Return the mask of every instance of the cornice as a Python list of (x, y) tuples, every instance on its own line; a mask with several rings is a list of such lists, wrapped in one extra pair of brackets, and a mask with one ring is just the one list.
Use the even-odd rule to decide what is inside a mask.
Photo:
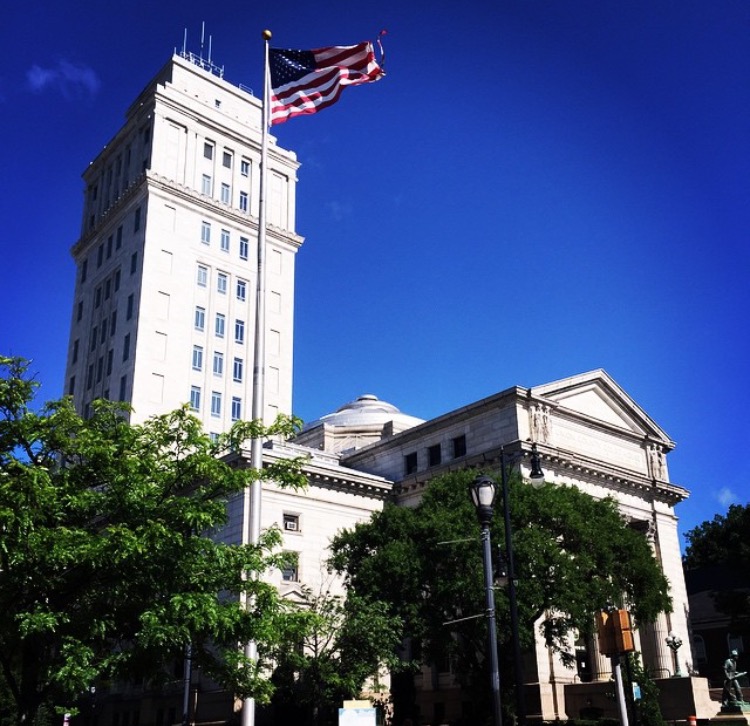
[[(674, 506), (690, 497), (688, 490), (672, 483), (654, 480), (637, 472), (614, 467), (574, 452), (538, 443), (537, 448), (544, 469), (552, 470), (562, 475), (569, 475), (583, 482), (605, 487), (619, 492), (631, 494), (636, 493), (646, 499), (653, 499)], [(472, 456), (412, 475), (396, 482), (394, 488), (399, 498), (425, 489), (433, 478), (447, 472), (464, 469), (497, 469), (501, 462), (501, 452), (504, 451), (506, 458), (517, 461), (520, 454), (527, 456), (530, 451), (530, 443), (517, 440)]]
[[(71, 248), (71, 253), (76, 256), (89, 246), (93, 240), (97, 239), (103, 230), (121, 211), (144, 186), (148, 190), (163, 191), (178, 199), (204, 210), (213, 212), (253, 231), (258, 234), (258, 218), (222, 203), (154, 172), (148, 170), (138, 176), (109, 207), (99, 217), (94, 227), (86, 232)], [(270, 240), (290, 246), (297, 250), (304, 243), (304, 238), (274, 225), (268, 224), (266, 232)]]
[[(180, 200), (188, 202), (207, 211), (211, 211), (224, 217), (230, 219), (238, 225), (248, 227), (257, 234), (259, 221), (257, 217), (242, 212), (238, 209), (206, 196), (189, 187), (180, 184), (163, 176), (150, 171), (147, 172), (149, 188), (166, 192)], [(297, 249), (303, 244), (304, 238), (274, 225), (268, 224), (265, 232), (276, 241), (287, 244)]]
[[(273, 441), (272, 448), (264, 447), (263, 452), (264, 467), (276, 461), (309, 457), (301, 465), (302, 471), (312, 486), (361, 496), (382, 501), (391, 498), (394, 484), (388, 479), (343, 467), (336, 463), (317, 460), (317, 453), (299, 446), (291, 447)], [(243, 448), (241, 451), (228, 456), (226, 460), (233, 466), (249, 467), (251, 458), (250, 451)]]
[(544, 469), (544, 461), (548, 462), (550, 467), (561, 473), (571, 473), (577, 478), (585, 482), (604, 486), (625, 493), (638, 493), (673, 506), (689, 498), (689, 490), (666, 481), (659, 481), (637, 472), (612, 466), (571, 451), (538, 443), (537, 447)]
[(116, 216), (138, 193), (146, 183), (147, 179), (147, 172), (143, 172), (136, 177), (132, 181), (112, 203), (98, 218), (93, 228), (85, 232), (71, 248), (71, 253), (75, 256), (84, 250), (94, 240), (98, 238), (102, 231)]

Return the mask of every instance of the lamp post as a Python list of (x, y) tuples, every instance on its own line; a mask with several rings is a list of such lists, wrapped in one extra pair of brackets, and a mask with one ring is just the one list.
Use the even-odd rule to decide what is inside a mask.
[(500, 684), (495, 617), (495, 612), (490, 534), (490, 525), (493, 515), (493, 506), (497, 491), (497, 483), (488, 476), (477, 476), (470, 487), (470, 492), (482, 530), (481, 536), (483, 547), (483, 561), (486, 603), (486, 613), (488, 633), (488, 645), (491, 674), (491, 682), (493, 721), (494, 726), (502, 726), (500, 691)]
[[(524, 726), (526, 719), (526, 709), (523, 670), (523, 664), (520, 645), (518, 607), (517, 602), (517, 580), (515, 568), (510, 515), (510, 503), (508, 485), (508, 474), (505, 450), (501, 447), (501, 480), (502, 488), (506, 554), (508, 565), (508, 592), (510, 609), (511, 629), (514, 657), (514, 666), (516, 678), (515, 684), (517, 708), (517, 719), (519, 726)], [(531, 447), (531, 470), (529, 478), (534, 488), (539, 488), (544, 485), (544, 473), (541, 467), (537, 446), (534, 442)]]
[(679, 648), (681, 647), (683, 643), (680, 637), (673, 631), (665, 638), (666, 645), (672, 650), (675, 671), (673, 677), (682, 677), (679, 660), (678, 653)]

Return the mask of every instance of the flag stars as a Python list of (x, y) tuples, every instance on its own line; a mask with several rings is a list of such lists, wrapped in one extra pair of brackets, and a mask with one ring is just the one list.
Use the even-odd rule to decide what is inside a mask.
[(313, 113), (336, 102), (344, 87), (372, 82), (381, 78), (385, 74), (375, 60), (372, 44), (367, 41), (353, 46), (332, 46), (311, 51), (286, 49), (269, 49), (269, 70), (271, 79), (270, 118), (271, 125), (280, 123), (294, 116)]

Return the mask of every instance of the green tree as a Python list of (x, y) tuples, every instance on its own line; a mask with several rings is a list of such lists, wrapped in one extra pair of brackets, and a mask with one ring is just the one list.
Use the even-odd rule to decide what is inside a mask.
[(316, 594), (309, 588), (303, 588), (301, 605), (305, 614), (300, 632), (280, 649), (274, 679), (276, 689), (273, 699), (280, 721), (304, 725), (337, 724), (337, 711), (343, 700), (358, 698), (366, 682), (375, 678), (383, 668), (396, 669), (401, 665), (395, 653), (401, 639), (401, 623), (399, 618), (388, 614), (386, 603), (366, 601), (351, 592), (347, 598), (332, 594), (327, 588)]
[(688, 545), (685, 553), (684, 564), (687, 569), (718, 565), (733, 564), (740, 568), (750, 568), (750, 504), (744, 505), (732, 504), (725, 515), (715, 515), (713, 519), (704, 522), (685, 534)]
[(626, 655), (627, 661), (625, 688), (632, 690), (634, 684), (638, 685), (640, 692), (640, 698), (636, 699), (634, 704), (636, 720), (639, 726), (667, 726), (659, 706), (659, 690), (648, 668), (643, 666), (638, 653), (630, 653)]
[[(238, 695), (268, 700), (272, 688), (264, 672), (269, 657), (298, 616), (284, 608), (275, 589), (259, 577), (279, 560), (272, 552), (280, 540), (278, 531), (266, 532), (257, 546), (226, 545), (204, 534), (217, 532), (226, 521), (226, 500), (240, 495), (253, 478), (263, 476), (293, 487), (304, 483), (298, 467), (294, 464), (257, 471), (230, 468), (219, 455), (253, 436), (290, 435), (297, 423), (283, 418), (267, 429), (254, 422), (242, 422), (214, 443), (202, 432), (200, 422), (183, 408), (140, 425), (129, 425), (125, 406), (99, 400), (87, 421), (77, 415), (69, 399), (51, 402), (34, 412), (32, 403), (37, 384), (28, 378), (24, 360), (2, 357), (0, 361), (0, 611), (0, 694), (12, 700), (1, 705), (20, 724), (33, 724), (40, 711), (66, 708), (98, 678), (164, 677), (166, 665), (181, 657), (185, 644), (192, 644), (194, 661), (209, 675)], [(255, 639), (260, 649), (257, 663), (248, 662), (236, 644)], [(248, 593), (248, 608), (240, 601), (242, 593)]]
[[(344, 575), (349, 592), (367, 599), (386, 602), (391, 613), (399, 615), (404, 623), (403, 635), (423, 644), (422, 659), (430, 663), (450, 658), (465, 688), (476, 688), (475, 703), (486, 693), (485, 660), (486, 627), (484, 618), (469, 619), (446, 627), (445, 622), (483, 613), (484, 600), (479, 525), (466, 488), (476, 475), (476, 470), (451, 473), (431, 481), (420, 504), (413, 509), (388, 505), (368, 522), (340, 534), (333, 543), (332, 565)], [(612, 499), (597, 500), (572, 487), (547, 485), (538, 491), (512, 476), (510, 483), (510, 505), (517, 578), (521, 645), (529, 649), (534, 639), (534, 623), (541, 617), (541, 632), (548, 646), (566, 659), (571, 659), (570, 632), (591, 633), (595, 611), (609, 602), (627, 604), (639, 622), (648, 621), (671, 606), (667, 583), (645, 538), (627, 525)], [(509, 609), (506, 590), (495, 591), (499, 641), (503, 655), (511, 654)], [(492, 526), (493, 543), (504, 543), (503, 518), (496, 513)], [(512, 684), (512, 670), (508, 661), (502, 663), (504, 688)]]
[(683, 561), (686, 570), (711, 569), (716, 573), (717, 590), (711, 593), (717, 610), (729, 616), (733, 628), (739, 632), (745, 632), (750, 625), (750, 505), (732, 504), (725, 515), (715, 515), (713, 519), (704, 522), (686, 533), (685, 537), (688, 543)]

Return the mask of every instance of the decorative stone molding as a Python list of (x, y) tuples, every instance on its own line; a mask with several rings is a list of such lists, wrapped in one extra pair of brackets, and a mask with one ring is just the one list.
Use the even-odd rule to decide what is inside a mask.
[(549, 414), (550, 410), (549, 406), (541, 403), (535, 403), (530, 406), (529, 411), (531, 438), (534, 443), (549, 443), (550, 437), (550, 418)]

